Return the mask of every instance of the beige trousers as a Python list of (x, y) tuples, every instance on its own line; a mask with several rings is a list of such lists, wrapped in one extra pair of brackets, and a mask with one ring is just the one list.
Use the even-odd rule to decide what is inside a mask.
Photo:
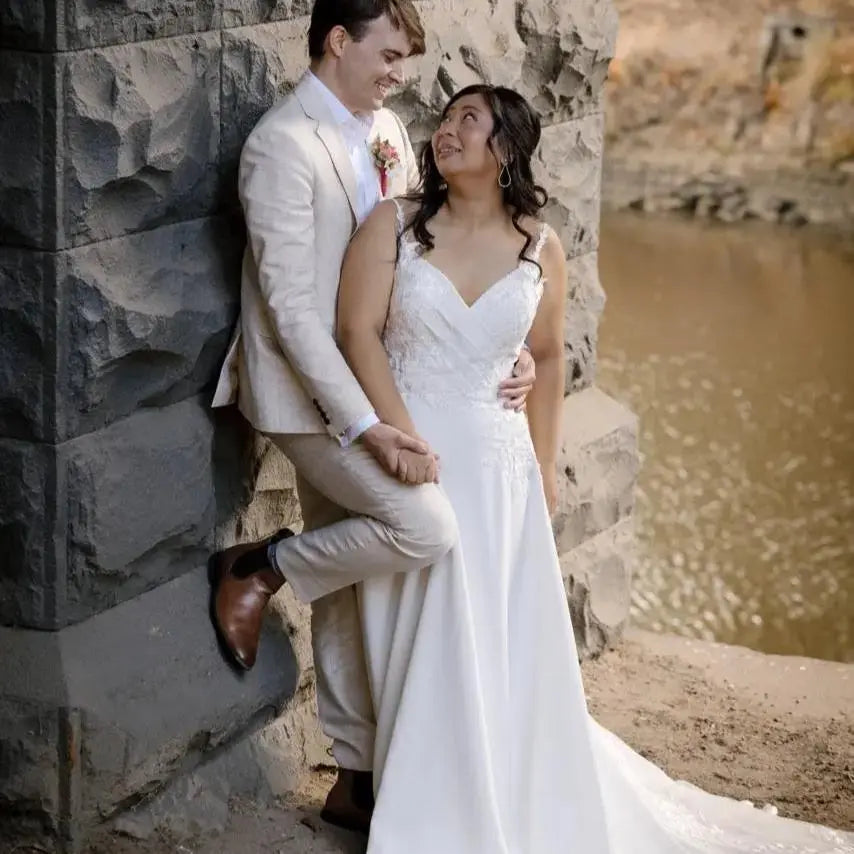
[(325, 434), (278, 434), (269, 436), (295, 466), (298, 476), (298, 492), (306, 525), (302, 534), (278, 543), (276, 561), (298, 598), (312, 604), (312, 643), (317, 681), (318, 711), (323, 730), (333, 741), (332, 753), (340, 767), (356, 770), (371, 770), (373, 762), (375, 720), (365, 664), (356, 583), (383, 574), (423, 569), (439, 560), (457, 542), (456, 518), (444, 493), (436, 485), (406, 486), (386, 474), (368, 451), (359, 443), (343, 449)]

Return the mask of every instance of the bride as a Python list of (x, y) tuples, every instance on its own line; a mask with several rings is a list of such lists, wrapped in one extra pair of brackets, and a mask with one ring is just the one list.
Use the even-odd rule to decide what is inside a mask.
[[(402, 458), (399, 477), (414, 484), (437, 477), (456, 513), (460, 538), (451, 553), (429, 569), (364, 582), (361, 598), (365, 647), (377, 719), (375, 802), (368, 854), (675, 854), (679, 852), (776, 852), (780, 854), (841, 854), (854, 851), (854, 835), (777, 817), (669, 778), (589, 718), (549, 515), (557, 496), (555, 466), (564, 383), (563, 324), (565, 301), (565, 256), (556, 233), (537, 219), (547, 194), (532, 181), (531, 159), (540, 137), (539, 119), (521, 96), (502, 87), (473, 86), (452, 98), (422, 159), (423, 192), (409, 201), (382, 203), (355, 236), (344, 263), (339, 305), (341, 347), (382, 421), (427, 440), (435, 456)], [(528, 399), (527, 416), (502, 407), (493, 390), (511, 368), (525, 340), (537, 361), (538, 380)]]

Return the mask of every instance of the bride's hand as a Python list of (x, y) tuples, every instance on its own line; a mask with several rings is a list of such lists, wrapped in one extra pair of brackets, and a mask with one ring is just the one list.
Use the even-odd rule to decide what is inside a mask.
[(437, 457), (431, 453), (423, 454), (401, 449), (398, 457), (397, 476), (402, 482), (411, 485), (419, 485), (425, 483), (439, 483), (439, 462)]
[(549, 514), (553, 516), (556, 511), (558, 502), (558, 491), (557, 468), (555, 464), (549, 464), (544, 469), (541, 465), (541, 472), (544, 491)]

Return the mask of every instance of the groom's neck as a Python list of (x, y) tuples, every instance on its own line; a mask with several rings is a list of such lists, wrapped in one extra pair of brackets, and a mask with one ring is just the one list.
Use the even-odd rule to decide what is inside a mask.
[(349, 103), (345, 92), (338, 79), (334, 62), (322, 59), (311, 63), (310, 68), (311, 72), (326, 86), (351, 113), (357, 115), (358, 113), (353, 104)]

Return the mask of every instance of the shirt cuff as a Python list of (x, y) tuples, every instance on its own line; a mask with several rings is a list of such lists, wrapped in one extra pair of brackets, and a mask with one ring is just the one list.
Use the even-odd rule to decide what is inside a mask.
[(373, 410), (349, 426), (337, 437), (342, 447), (348, 447), (352, 444), (367, 430), (381, 421)]

